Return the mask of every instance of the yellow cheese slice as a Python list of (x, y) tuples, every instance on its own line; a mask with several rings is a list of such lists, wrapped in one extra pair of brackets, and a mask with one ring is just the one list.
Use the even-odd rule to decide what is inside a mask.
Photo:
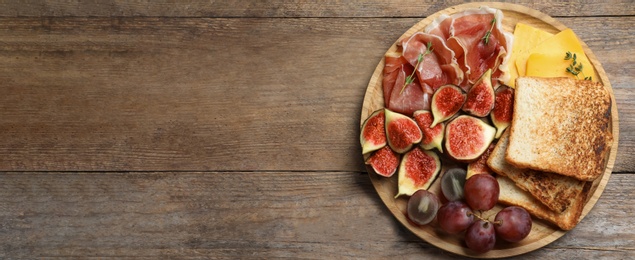
[[(591, 76), (595, 82), (598, 80), (592, 65), (586, 56), (580, 42), (571, 29), (567, 29), (544, 41), (533, 49), (527, 54), (526, 69), (526, 76), (549, 77), (569, 77), (581, 79)], [(565, 60), (565, 56), (568, 51), (576, 55), (577, 67), (581, 62), (583, 66), (582, 71), (577, 77), (566, 70), (572, 62), (572, 60)]]
[[(564, 61), (564, 55), (551, 55), (539, 53), (531, 54), (527, 62), (527, 76), (546, 77), (569, 77), (577, 79), (582, 79), (591, 76), (593, 81), (597, 81), (597, 77), (593, 69), (583, 53), (576, 52), (578, 65), (581, 61), (583, 65), (582, 72), (577, 75), (567, 72), (567, 68), (571, 64), (571, 60)], [(580, 58), (584, 56), (584, 59)]]
[(526, 73), (526, 63), (529, 56), (528, 52), (547, 39), (553, 37), (553, 34), (547, 32), (522, 23), (517, 23), (514, 32), (514, 41), (512, 49), (511, 60), (510, 64), (512, 64), (510, 70), (510, 80), (507, 84), (512, 87), (515, 87), (515, 79), (519, 76), (524, 76)]

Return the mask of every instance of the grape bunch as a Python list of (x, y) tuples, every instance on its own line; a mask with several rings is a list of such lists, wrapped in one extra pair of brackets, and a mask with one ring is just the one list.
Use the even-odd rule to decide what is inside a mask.
[(497, 238), (510, 242), (518, 242), (528, 236), (532, 226), (531, 216), (524, 208), (515, 206), (506, 207), (497, 213), (493, 221), (483, 218), (480, 214), (484, 211), (490, 210), (497, 204), (500, 191), (498, 183), (495, 178), (488, 174), (477, 174), (465, 180), (466, 173), (464, 169), (454, 168), (448, 170), (441, 179), (441, 192), (448, 202), (439, 207), (440, 203), (436, 195), (428, 191), (422, 190), (415, 192), (408, 202), (407, 210), (408, 218), (416, 224), (423, 225), (430, 223), (436, 215), (439, 227), (447, 233), (455, 235), (465, 231), (465, 242), (468, 248), (478, 253), (485, 253), (492, 249), (495, 245)]

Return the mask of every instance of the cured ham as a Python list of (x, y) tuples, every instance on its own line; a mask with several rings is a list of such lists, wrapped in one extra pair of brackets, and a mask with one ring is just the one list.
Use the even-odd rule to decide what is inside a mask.
[[(457, 62), (454, 52), (447, 47), (443, 38), (436, 35), (419, 32), (401, 41), (403, 56), (411, 65), (416, 66), (416, 73), (418, 77), (419, 83), (423, 86), (426, 93), (431, 94), (440, 87), (447, 84), (460, 84), (463, 80), (463, 73)], [(427, 47), (429, 43), (432, 51), (427, 54)], [(423, 55), (421, 62), (418, 59), (420, 55)]]
[(438, 36), (445, 40), (446, 40), (451, 37), (450, 33), (450, 29), (452, 24), (452, 20), (451, 17), (445, 14), (442, 14), (430, 23), (424, 30), (424, 32)]
[(391, 94), (396, 81), (403, 64), (409, 64), (401, 55), (397, 53), (385, 55), (385, 64), (383, 70), (383, 77), (382, 81), (385, 107), (389, 107)]
[[(382, 81), (385, 107), (394, 111), (410, 115), (416, 110), (430, 109), (430, 100), (435, 90), (444, 85), (451, 84), (457, 85), (467, 91), (473, 83), (477, 81), (486, 70), (492, 69), (492, 86), (498, 86), (500, 81), (506, 82), (509, 77), (507, 69), (513, 39), (513, 35), (503, 30), (502, 25), (503, 13), (499, 10), (486, 7), (477, 9), (473, 9), (452, 15), (441, 15), (431, 22), (423, 32), (417, 32), (410, 36), (399, 41), (397, 52), (386, 55)], [(410, 75), (416, 76), (406, 84), (407, 80)]]
[(453, 20), (449, 15), (442, 14), (430, 23), (424, 30), (424, 32), (435, 35), (441, 37), (448, 48), (454, 52), (455, 58), (457, 58), (463, 54), (463, 50), (459, 44), (455, 41), (447, 41), (451, 36), (451, 29)]
[(416, 110), (429, 109), (429, 94), (425, 93), (418, 81), (414, 81), (406, 85), (406, 78), (413, 73), (414, 69), (403, 56), (390, 55), (386, 55), (385, 60), (385, 65), (383, 71), (383, 81), (382, 79), (385, 107), (393, 111), (408, 115), (412, 115)]
[(414, 69), (408, 64), (403, 64), (398, 71), (398, 74), (390, 95), (390, 99), (388, 109), (405, 115), (412, 116), (415, 111), (420, 110), (430, 110), (430, 94), (425, 92), (417, 80), (415, 80), (406, 85), (406, 78), (411, 75)]
[[(494, 85), (498, 85), (498, 80), (505, 81), (504, 77), (508, 77), (507, 68), (508, 53), (511, 54), (511, 48), (513, 40), (513, 36), (509, 33), (503, 31), (502, 24), (503, 15), (500, 10), (485, 7), (478, 9), (470, 10), (453, 15), (448, 19), (452, 19), (449, 33), (450, 37), (447, 41), (449, 46), (453, 46), (461, 67), (466, 75), (467, 83), (471, 84), (475, 82), (486, 70), (491, 68), (493, 72), (492, 76)], [(461, 48), (456, 49), (457, 45)]]

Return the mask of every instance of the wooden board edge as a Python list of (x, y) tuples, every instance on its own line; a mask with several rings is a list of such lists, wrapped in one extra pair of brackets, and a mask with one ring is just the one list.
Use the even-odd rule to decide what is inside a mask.
[[(402, 225), (415, 234), (422, 237), (425, 241), (447, 251), (469, 257), (490, 258), (498, 258), (515, 256), (533, 251), (551, 243), (564, 235), (566, 231), (556, 229), (538, 242), (521, 246), (516, 248), (502, 249), (479, 255), (471, 255), (464, 247), (444, 242), (433, 236), (427, 236), (427, 233), (417, 232), (395, 205), (389, 196), (383, 196), (379, 194), (383, 202)], [(617, 156), (617, 148), (619, 137), (619, 119), (613, 90), (603, 67), (586, 43), (580, 40), (584, 50), (605, 87), (609, 92), (612, 100), (610, 125), (613, 135), (613, 142), (608, 157), (605, 169), (601, 177), (596, 180), (579, 219), (580, 222), (591, 210), (597, 202), (608, 182)], [(451, 14), (462, 10), (484, 6), (499, 9), (504, 12), (519, 12), (540, 20), (554, 27), (559, 31), (569, 28), (552, 17), (537, 10), (520, 5), (494, 2), (478, 2), (458, 5), (441, 10), (423, 19), (410, 28), (392, 44), (386, 53), (396, 51), (396, 43), (402, 38), (421, 30), (437, 17), (443, 14)], [(381, 91), (381, 87), (376, 87), (380, 82), (385, 60), (383, 55), (381, 60), (373, 72), (365, 93), (361, 114), (360, 128), (366, 118), (374, 111), (374, 107), (383, 107), (383, 100), (373, 103), (367, 102), (369, 98), (377, 95), (376, 91)], [(370, 174), (372, 182), (378, 192), (378, 177)]]

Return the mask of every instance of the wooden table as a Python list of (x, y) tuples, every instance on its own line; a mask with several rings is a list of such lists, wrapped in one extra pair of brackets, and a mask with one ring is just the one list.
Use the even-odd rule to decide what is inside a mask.
[[(179, 4), (108, 1), (104, 3), (30, 1), (26, 3), (0, 3), (0, 191), (0, 258), (80, 257), (199, 258), (399, 258), (454, 257), (420, 240), (400, 225), (381, 202), (366, 173), (358, 140), (361, 104), (367, 83), (382, 54), (402, 33), (424, 17), (457, 3), (453, 1), (317, 1), (195, 1)], [(618, 154), (609, 184), (595, 207), (576, 228), (552, 244), (523, 256), (527, 258), (629, 258), (635, 256), (635, 89), (635, 54), (635, 5), (632, 0), (537, 3), (518, 1), (552, 16), (574, 30), (602, 62), (612, 84), (618, 106), (620, 123)]]

